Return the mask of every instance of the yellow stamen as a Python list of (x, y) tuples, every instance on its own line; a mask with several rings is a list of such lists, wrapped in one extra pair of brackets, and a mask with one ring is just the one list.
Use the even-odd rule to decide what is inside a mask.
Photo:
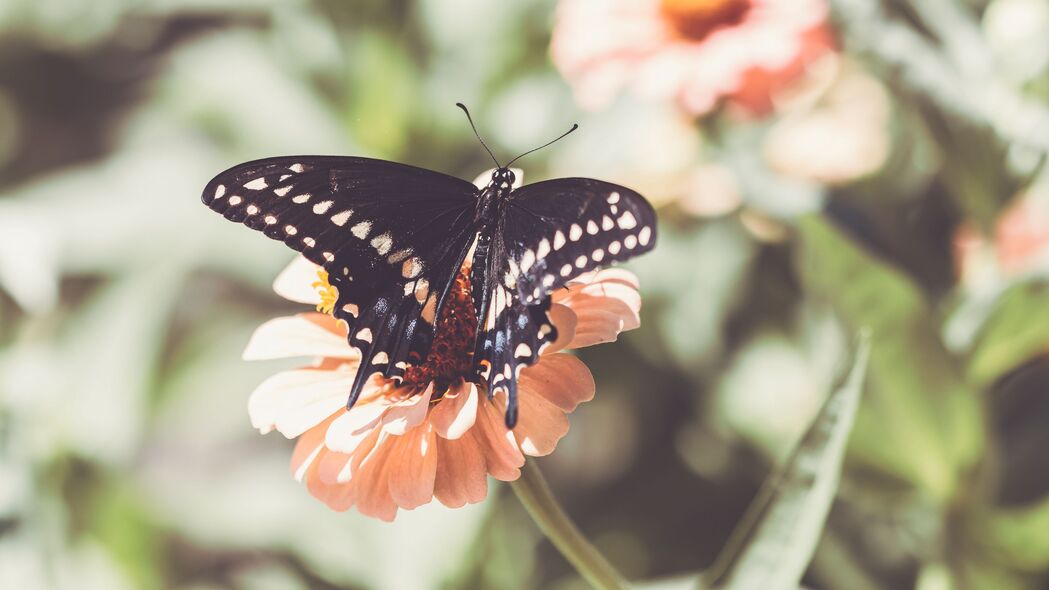
[(328, 274), (324, 269), (319, 269), (317, 273), (319, 280), (312, 283), (311, 286), (317, 290), (321, 300), (316, 307), (316, 311), (331, 315), (333, 313), (338, 296), (338, 292), (336, 288), (331, 285), (328, 279)]

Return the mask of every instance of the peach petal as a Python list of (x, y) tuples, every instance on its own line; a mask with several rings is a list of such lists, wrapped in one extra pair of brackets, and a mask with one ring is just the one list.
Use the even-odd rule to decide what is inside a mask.
[(321, 474), (324, 464), (330, 463), (329, 456), (338, 454), (330, 452), (326, 449), (321, 449), (321, 460), (317, 462), (307, 471), (306, 480), (306, 486), (309, 493), (332, 509), (341, 512), (349, 509), (354, 504), (354, 486), (326, 481)]
[(413, 509), (431, 501), (433, 497), (438, 457), (436, 442), (437, 437), (432, 428), (427, 426), (413, 429), (405, 435), (391, 440), (390, 444), (395, 445), (395, 450), (391, 452), (391, 463), (388, 467), (389, 471), (389, 493), (395, 503), (403, 509)]
[(512, 481), (520, 477), (520, 468), (524, 463), (525, 459), (518, 446), (514, 435), (506, 428), (504, 420), (504, 411), (499, 402), (486, 401), (482, 402), (476, 426), (472, 431), (476, 433), (480, 447), (484, 453), (488, 472), (497, 479), (504, 481)]
[(475, 383), (461, 382), (451, 389), (430, 412), (429, 421), (433, 426), (438, 435), (446, 439), (458, 439), (474, 425), (476, 419), (479, 395)]
[(319, 318), (331, 318), (325, 314), (300, 314), (295, 316), (275, 318), (264, 323), (256, 329), (243, 353), (244, 360), (263, 360), (304, 356), (349, 359), (360, 359), (359, 351), (349, 346), (344, 336), (335, 331), (335, 324)]
[(317, 459), (324, 446), (324, 439), (325, 433), (334, 416), (311, 428), (301, 435), (297, 441), (293, 452), (290, 466), (293, 476), (297, 481), (302, 482), (307, 470)]
[(322, 268), (301, 256), (297, 256), (279, 274), (273, 284), (273, 288), (276, 293), (286, 299), (303, 304), (316, 305), (321, 302), (320, 295), (311, 284), (319, 279), (318, 272)]
[(561, 409), (540, 395), (523, 393), (519, 397), (520, 412), (518, 422), (513, 432), (518, 443), (523, 453), (532, 456), (542, 456), (550, 454), (555, 448), (558, 441), (569, 431), (569, 421)]
[(356, 501), (357, 508), (362, 514), (386, 521), (391, 521), (395, 518), (398, 506), (391, 497), (389, 490), (389, 476), (392, 465), (390, 460), (392, 451), (395, 447), (391, 442), (397, 438), (381, 432), (374, 448), (363, 460), (354, 478)]
[(426, 417), (433, 391), (433, 384), (431, 383), (422, 394), (412, 396), (391, 406), (382, 418), (383, 431), (389, 434), (400, 436), (420, 424)]
[(353, 453), (364, 439), (377, 427), (383, 414), (390, 407), (381, 399), (377, 399), (367, 402), (359, 402), (352, 408), (344, 412), (333, 421), (327, 430), (325, 441), (326, 446), (331, 450), (343, 453)]
[(620, 332), (635, 329), (640, 325), (640, 315), (641, 299), (636, 286), (636, 277), (626, 271), (612, 269), (596, 273), (592, 278), (592, 282), (575, 284), (555, 296), (555, 301), (570, 307), (577, 317), (577, 324), (574, 338), (568, 346), (573, 349), (616, 340)]
[(538, 364), (523, 369), (519, 381), (519, 390), (521, 399), (528, 395), (537, 395), (547, 400), (565, 412), (571, 412), (581, 403), (592, 399), (596, 391), (596, 385), (588, 367), (576, 357), (566, 353), (559, 353), (552, 355), (544, 356)]
[(548, 313), (550, 318), (558, 332), (556, 340), (549, 346), (541, 350), (543, 355), (551, 354), (561, 350), (568, 346), (575, 337), (578, 321), (575, 313), (567, 306), (557, 303), (553, 303)]
[(345, 402), (346, 393), (352, 384), (354, 373), (344, 371), (324, 371), (304, 369), (277, 373), (258, 386), (249, 398), (248, 408), (253, 426), (265, 433), (275, 428), (289, 438), (297, 437), (340, 409)]
[(441, 503), (450, 508), (459, 508), (468, 503), (476, 503), (484, 500), (487, 494), (487, 476), (485, 459), (476, 439), (470, 432), (466, 436), (453, 440), (436, 437), (438, 457), (437, 468), (433, 494)]

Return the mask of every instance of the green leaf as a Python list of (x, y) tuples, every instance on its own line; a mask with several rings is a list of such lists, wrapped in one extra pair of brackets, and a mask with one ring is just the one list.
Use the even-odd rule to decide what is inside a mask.
[(787, 463), (779, 472), (770, 477), (734, 533), (718, 563), (731, 566), (715, 566), (720, 583), (717, 587), (727, 590), (796, 588), (815, 550), (837, 489), (846, 446), (859, 404), (869, 357), (869, 339), (865, 334), (860, 340), (852, 367), (844, 383), (831, 394)]
[(1038, 354), (1049, 352), (1049, 282), (1025, 282), (1014, 285), (998, 298), (994, 308), (978, 336), (970, 357), (968, 370), (971, 380), (982, 385), (988, 385), (1009, 371)]
[(960, 473), (977, 459), (982, 447), (982, 430), (978, 397), (961, 376), (960, 363), (948, 353), (939, 337), (941, 330), (921, 292), (907, 277), (856, 244), (824, 218), (810, 215), (800, 221), (799, 273), (809, 296), (828, 302), (852, 332), (869, 327), (872, 336), (871, 375), (867, 401), (858, 417), (851, 449), (854, 456), (915, 485), (937, 500), (950, 498)]

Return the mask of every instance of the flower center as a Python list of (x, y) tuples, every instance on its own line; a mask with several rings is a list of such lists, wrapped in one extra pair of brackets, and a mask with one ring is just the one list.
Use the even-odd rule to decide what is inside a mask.
[(751, 0), (661, 0), (662, 13), (680, 35), (690, 40), (699, 41), (718, 29), (739, 24), (751, 7)]
[(473, 352), (477, 327), (477, 320), (472, 297), (469, 269), (464, 267), (459, 273), (450, 289), (444, 306), (436, 324), (437, 328), (434, 341), (428, 356), (423, 364), (412, 364), (406, 369), (402, 384), (423, 388), (430, 382), (434, 382), (434, 399), (441, 397), (452, 382), (461, 377), (471, 378), (473, 371)]
[(338, 297), (337, 289), (331, 285), (328, 279), (328, 273), (322, 269), (317, 270), (318, 281), (313, 282), (311, 285), (318, 293), (320, 300), (316, 307), (316, 311), (328, 314), (332, 314)]

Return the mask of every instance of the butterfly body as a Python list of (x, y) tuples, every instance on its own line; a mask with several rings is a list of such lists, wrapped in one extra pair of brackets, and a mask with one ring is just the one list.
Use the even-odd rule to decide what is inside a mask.
[(621, 186), (584, 178), (557, 179), (514, 188), (514, 172), (502, 166), (494, 171), (488, 185), (481, 189), (460, 179), (416, 167), (368, 158), (325, 156), (294, 156), (264, 159), (235, 166), (215, 177), (205, 188), (201, 199), (213, 210), (285, 243), (325, 269), (338, 294), (333, 314), (348, 324), (348, 343), (361, 351), (361, 362), (346, 404), (351, 407), (373, 374), (400, 381), (408, 368), (426, 363), (437, 336), (450, 291), (473, 248), (468, 271), (476, 325), (472, 355), (473, 372), (462, 377), (485, 386), (490, 397), (503, 390), (507, 396), (506, 422), (511, 428), (516, 421), (517, 380), (522, 369), (537, 362), (540, 353), (558, 337), (549, 315), (551, 295), (582, 273), (645, 252), (655, 245), (655, 213), (638, 193)]

